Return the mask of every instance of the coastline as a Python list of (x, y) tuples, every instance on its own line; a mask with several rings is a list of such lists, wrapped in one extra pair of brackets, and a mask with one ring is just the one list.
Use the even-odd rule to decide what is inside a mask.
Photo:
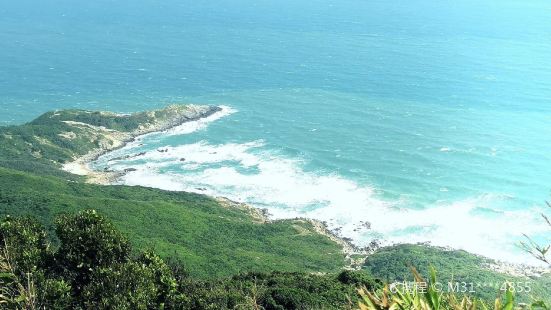
[[(86, 154), (75, 157), (73, 161), (66, 163), (62, 166), (62, 170), (77, 175), (85, 177), (85, 183), (104, 185), (111, 185), (126, 174), (126, 171), (109, 171), (95, 170), (89, 165), (101, 156), (124, 147), (142, 137), (149, 134), (156, 133), (162, 133), (186, 123), (200, 120), (224, 111), (220, 106), (185, 105), (189, 108), (189, 112), (183, 112), (177, 119), (177, 121), (160, 122), (154, 125), (131, 132), (118, 132), (109, 134), (110, 138), (114, 143), (111, 145), (103, 145)], [(345, 268), (352, 269), (359, 269), (367, 256), (369, 251), (356, 245), (349, 239), (339, 236), (338, 233), (329, 229), (326, 223), (314, 219), (304, 218), (295, 218), (294, 221), (310, 224), (314, 232), (324, 236), (341, 246), (342, 252), (349, 263)], [(270, 219), (267, 210), (258, 208), (223, 197), (215, 197), (211, 197), (225, 207), (237, 208), (246, 212), (258, 223), (267, 223), (275, 220)]]
[[(110, 145), (101, 145), (87, 154), (75, 157), (73, 161), (63, 165), (62, 170), (85, 177), (87, 183), (103, 185), (112, 185), (129, 171), (105, 171), (92, 169), (90, 164), (103, 155), (124, 147), (145, 135), (164, 132), (189, 122), (198, 121), (223, 111), (223, 107), (215, 106), (185, 105), (186, 109), (177, 113), (173, 118), (143, 127), (131, 132), (109, 132), (110, 138), (114, 143)], [(341, 236), (338, 231), (331, 230), (325, 222), (308, 218), (295, 218), (291, 220), (310, 224), (315, 232), (328, 238), (339, 245), (349, 264), (344, 267), (350, 269), (360, 269), (362, 265), (369, 255), (382, 246), (375, 242), (364, 248), (356, 246), (351, 239)], [(536, 277), (551, 272), (543, 267), (512, 263), (491, 259), (491, 263), (483, 264), (482, 268), (509, 275), (516, 276)], [(276, 220), (270, 219), (268, 212), (264, 209), (258, 208), (223, 197), (210, 196), (223, 206), (240, 209), (246, 212), (258, 223), (268, 223)]]
[[(86, 177), (86, 182), (94, 184), (107, 185), (111, 184), (117, 179), (125, 175), (125, 172), (103, 171), (94, 170), (90, 167), (90, 163), (96, 160), (101, 156), (108, 153), (124, 147), (138, 138), (148, 134), (163, 132), (186, 123), (196, 121), (213, 115), (224, 110), (218, 106), (190, 105), (181, 106), (173, 105), (162, 110), (168, 110), (174, 114), (170, 119), (162, 120), (148, 126), (141, 126), (137, 130), (129, 132), (116, 132), (110, 131), (108, 134), (110, 139), (113, 143), (108, 145), (104, 144), (84, 155), (77, 156), (70, 162), (63, 165), (61, 170), (74, 174)], [(149, 113), (154, 113), (157, 111), (153, 111)], [(105, 130), (103, 127), (99, 130)]]
[[(339, 236), (336, 232), (329, 229), (327, 225), (321, 221), (307, 218), (296, 218), (292, 219), (286, 219), (298, 223), (306, 223), (310, 225), (315, 233), (326, 237), (337, 244), (342, 248), (342, 252), (345, 256), (345, 260), (349, 263), (343, 268), (353, 270), (360, 270), (370, 251), (370, 250), (356, 246), (351, 240)], [(272, 220), (269, 216), (268, 210), (254, 207), (247, 204), (238, 202), (225, 197), (212, 197), (224, 207), (240, 209), (244, 211), (250, 215), (256, 223), (262, 224), (281, 220)]]

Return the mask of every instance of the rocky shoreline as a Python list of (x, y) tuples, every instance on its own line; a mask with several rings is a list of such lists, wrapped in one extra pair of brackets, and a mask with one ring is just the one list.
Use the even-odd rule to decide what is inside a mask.
[[(361, 248), (356, 245), (349, 239), (341, 237), (335, 232), (328, 228), (326, 223), (314, 219), (302, 218), (295, 218), (290, 220), (303, 223), (309, 223), (312, 227), (315, 233), (322, 235), (341, 246), (345, 258), (348, 263), (345, 269), (358, 270), (361, 268), (370, 251), (365, 248)], [(244, 203), (237, 202), (226, 197), (216, 197), (216, 200), (224, 207), (236, 208), (245, 211), (253, 218), (255, 222), (263, 224), (274, 221), (269, 216), (268, 210), (256, 208)]]
[[(219, 106), (202, 106), (188, 105), (188, 109), (175, 113), (175, 117), (167, 121), (162, 121), (150, 126), (144, 127), (132, 132), (116, 132), (112, 131), (105, 133), (113, 143), (111, 144), (105, 144), (82, 156), (78, 156), (71, 162), (64, 164), (62, 168), (65, 171), (86, 177), (86, 182), (89, 183), (103, 185), (110, 185), (114, 183), (130, 171), (93, 170), (89, 165), (101, 156), (124, 147), (130, 143), (134, 142), (140, 137), (152, 133), (159, 132), (163, 132), (188, 122), (194, 121), (208, 117), (222, 110)], [(341, 246), (343, 255), (344, 254), (348, 262), (347, 268), (352, 269), (359, 269), (367, 256), (368, 251), (353, 244), (351, 240), (339, 236), (337, 232), (328, 228), (327, 224), (317, 220), (304, 218), (296, 218), (295, 221), (306, 222), (311, 225), (315, 233), (325, 236), (334, 242)], [(256, 223), (267, 223), (272, 221), (266, 209), (261, 209), (223, 197), (214, 197), (222, 206), (240, 209), (249, 214)], [(94, 128), (97, 130), (106, 130), (102, 128)], [(137, 154), (133, 156), (139, 156), (145, 154)], [(173, 108), (169, 107), (164, 110)]]
[[(65, 171), (86, 177), (86, 182), (95, 184), (108, 185), (125, 175), (125, 171), (97, 171), (90, 168), (90, 163), (96, 160), (101, 156), (107, 153), (124, 147), (129, 143), (133, 142), (141, 136), (157, 132), (163, 132), (188, 122), (196, 121), (200, 119), (208, 117), (223, 110), (217, 106), (191, 105), (171, 105), (164, 109), (158, 111), (162, 111), (171, 115), (168, 119), (156, 119), (156, 122), (142, 125), (136, 130), (128, 132), (115, 131), (102, 128), (96, 128), (104, 132), (102, 133), (109, 138), (110, 143), (99, 144), (101, 146), (82, 156), (78, 156), (71, 162), (64, 164), (62, 168)], [(152, 117), (157, 111), (150, 111), (149, 113)]]

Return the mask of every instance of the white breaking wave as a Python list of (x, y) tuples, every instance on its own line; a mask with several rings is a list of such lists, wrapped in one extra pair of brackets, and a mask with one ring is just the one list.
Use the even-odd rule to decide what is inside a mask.
[[(139, 170), (127, 174), (121, 182), (128, 185), (139, 185), (171, 190), (198, 192), (216, 196), (223, 196), (258, 207), (267, 208), (274, 218), (308, 217), (327, 222), (330, 228), (339, 230), (342, 236), (352, 238), (358, 245), (364, 245), (376, 238), (382, 238), (387, 243), (403, 243), (430, 242), (434, 245), (454, 247), (490, 257), (513, 262), (529, 262), (529, 257), (517, 251), (511, 241), (524, 234), (538, 234), (544, 232), (547, 227), (540, 225), (535, 211), (520, 211), (494, 212), (490, 217), (474, 212), (479, 208), (486, 208), (494, 202), (508, 198), (496, 195), (486, 195), (452, 203), (434, 205), (421, 210), (401, 208), (402, 201), (387, 201), (380, 198), (372, 187), (361, 185), (335, 174), (322, 174), (305, 171), (300, 160), (290, 159), (264, 150), (264, 144), (261, 140), (240, 144), (233, 143), (214, 145), (203, 141), (193, 144), (162, 148), (163, 152), (151, 151), (143, 157), (145, 164), (125, 162), (121, 168), (133, 166)], [(174, 172), (159, 172), (158, 167), (174, 167)]]
[[(537, 210), (494, 212), (490, 215), (479, 212), (481, 208), (489, 208), (494, 204), (511, 197), (489, 194), (451, 203), (439, 203), (419, 210), (400, 207), (407, 205), (407, 201), (390, 201), (381, 198), (373, 187), (356, 183), (337, 174), (319, 173), (305, 170), (300, 159), (289, 158), (267, 150), (262, 140), (245, 143), (231, 143), (212, 145), (205, 141), (185, 145), (160, 147), (139, 156), (123, 160), (109, 161), (109, 159), (126, 154), (136, 154), (135, 148), (146, 140), (141, 139), (120, 150), (109, 154), (100, 160), (119, 170), (132, 167), (137, 170), (127, 174), (119, 181), (123, 184), (147, 186), (168, 190), (197, 192), (215, 196), (223, 196), (261, 208), (267, 208), (274, 218), (308, 217), (327, 222), (330, 228), (338, 231), (342, 236), (351, 238), (359, 245), (365, 245), (374, 239), (383, 240), (383, 244), (428, 242), (434, 245), (451, 247), (511, 262), (533, 263), (528, 256), (518, 251), (512, 243), (524, 233), (534, 235), (544, 233), (547, 228), (539, 219)], [(222, 111), (207, 118), (183, 124), (163, 134), (187, 134), (204, 128), (211, 122), (236, 111), (225, 106)]]
[(105, 154), (101, 156), (95, 161), (93, 166), (98, 166), (104, 164), (113, 158), (116, 158), (127, 154), (137, 147), (141, 146), (145, 139), (155, 140), (155, 137), (159, 137), (189, 134), (206, 128), (210, 123), (237, 112), (237, 110), (228, 106), (220, 105), (221, 110), (212, 114), (212, 115), (193, 121), (186, 122), (180, 125), (171, 128), (163, 132), (153, 132), (141, 135), (135, 138), (134, 141), (127, 143), (124, 147)]
[(170, 135), (174, 135), (189, 134), (198, 130), (206, 128), (209, 124), (217, 120), (237, 112), (238, 111), (228, 106), (220, 105), (221, 110), (207, 117), (199, 119), (195, 121), (189, 122), (184, 123), (178, 126), (172, 128), (168, 130), (165, 134)]

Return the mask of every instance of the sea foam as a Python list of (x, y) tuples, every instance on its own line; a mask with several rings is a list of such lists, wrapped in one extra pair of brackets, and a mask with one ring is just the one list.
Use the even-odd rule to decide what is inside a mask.
[[(408, 208), (407, 198), (394, 200), (385, 198), (371, 185), (357, 183), (338, 174), (307, 170), (302, 159), (288, 157), (268, 148), (263, 140), (242, 143), (211, 144), (205, 141), (176, 146), (162, 146), (149, 151), (145, 154), (131, 159), (110, 161), (110, 167), (119, 170), (132, 167), (137, 170), (128, 173), (120, 180), (121, 184), (146, 186), (169, 190), (197, 192), (215, 196), (223, 196), (261, 208), (267, 208), (274, 219), (304, 217), (325, 221), (330, 228), (361, 246), (375, 239), (381, 240), (383, 244), (429, 242), (434, 245), (452, 247), (495, 258), (513, 262), (532, 263), (527, 256), (519, 251), (511, 240), (517, 240), (523, 233), (535, 235), (545, 232), (546, 227), (538, 220), (537, 210), (505, 211), (496, 210), (489, 215), (479, 211), (511, 197), (495, 194), (488, 194), (452, 202), (441, 202), (418, 209)], [(211, 122), (236, 111), (226, 107), (225, 112), (211, 118), (185, 124), (166, 133), (170, 135), (188, 133), (203, 129)], [(136, 153), (134, 145), (120, 151), (116, 155)], [(142, 143), (148, 144), (145, 138)]]
[[(166, 152), (153, 151), (144, 156), (145, 164), (126, 162), (124, 167), (135, 167), (137, 171), (129, 173), (122, 180), (123, 184), (148, 186), (169, 190), (188, 191), (226, 197), (258, 207), (267, 208), (274, 218), (308, 217), (327, 222), (330, 228), (339, 231), (342, 236), (352, 238), (358, 245), (365, 245), (374, 239), (382, 239), (384, 244), (426, 242), (440, 246), (448, 246), (495, 258), (502, 258), (515, 262), (526, 262), (526, 255), (512, 255), (515, 251), (512, 241), (523, 233), (536, 234), (544, 232), (546, 228), (538, 223), (534, 212), (524, 211), (499, 212), (490, 216), (481, 215), (474, 211), (506, 197), (490, 194), (450, 203), (441, 203), (417, 210), (405, 208), (403, 201), (390, 201), (380, 198), (375, 189), (367, 185), (361, 185), (336, 174), (324, 174), (303, 170), (301, 160), (289, 158), (264, 150), (262, 141), (237, 144), (233, 143), (214, 145), (202, 142), (166, 148)], [(170, 173), (158, 169), (167, 167), (174, 167)], [(185, 162), (179, 161), (184, 156)]]
[(168, 130), (165, 134), (170, 135), (174, 135), (189, 134), (198, 130), (203, 129), (210, 123), (227, 116), (238, 111), (228, 106), (220, 105), (221, 110), (207, 117), (199, 119), (195, 121), (190, 122), (186, 122), (178, 126), (172, 128)]

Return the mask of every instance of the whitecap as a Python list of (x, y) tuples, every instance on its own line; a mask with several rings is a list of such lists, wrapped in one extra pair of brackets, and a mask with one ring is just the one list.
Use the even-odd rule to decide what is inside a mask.
[[(268, 149), (263, 139), (244, 143), (211, 144), (205, 141), (176, 146), (161, 146), (163, 153), (153, 149), (138, 158), (124, 159), (112, 163), (117, 170), (133, 167), (138, 170), (127, 173), (119, 182), (123, 184), (147, 186), (168, 190), (196, 192), (216, 196), (223, 196), (258, 207), (267, 208), (274, 218), (307, 217), (325, 221), (331, 229), (338, 230), (342, 236), (351, 238), (359, 245), (366, 245), (375, 238), (384, 238), (383, 244), (429, 242), (434, 245), (451, 247), (511, 262), (534, 263), (526, 254), (520, 252), (513, 243), (525, 234), (538, 235), (545, 233), (547, 229), (538, 218), (539, 210), (529, 209), (525, 210), (487, 213), (477, 211), (483, 208), (504, 211), (493, 207), (503, 200), (515, 198), (510, 196), (488, 194), (455, 201), (438, 201), (422, 209), (409, 209), (407, 196), (396, 199), (384, 199), (372, 185), (361, 184), (336, 173), (332, 174), (306, 170), (301, 158), (290, 158)], [(135, 154), (142, 143), (158, 142), (163, 135), (174, 135), (191, 133), (204, 128), (211, 122), (236, 112), (233, 108), (223, 107), (221, 111), (207, 118), (187, 123), (156, 136), (141, 137), (123, 149), (106, 155), (106, 160), (126, 154)], [(443, 147), (439, 150), (446, 153), (451, 148)], [(447, 192), (447, 188), (441, 187), (440, 192)]]
[[(546, 226), (540, 225), (535, 210), (511, 211), (496, 213), (490, 216), (474, 212), (481, 208), (488, 208), (504, 199), (512, 199), (506, 196), (489, 194), (453, 202), (439, 202), (422, 209), (408, 209), (406, 197), (399, 200), (384, 199), (370, 184), (360, 184), (337, 174), (320, 173), (305, 170), (302, 159), (290, 158), (266, 149), (264, 142), (260, 140), (246, 143), (232, 143), (213, 145), (205, 141), (174, 147), (167, 147), (164, 153), (154, 151), (144, 155), (147, 160), (138, 171), (127, 174), (123, 180), (123, 184), (155, 187), (167, 190), (182, 190), (226, 197), (258, 207), (267, 208), (274, 218), (308, 217), (327, 222), (330, 228), (339, 230), (342, 236), (352, 238), (358, 245), (366, 245), (375, 238), (382, 238), (388, 243), (405, 243), (430, 242), (434, 245), (452, 247), (491, 257), (514, 262), (531, 262), (528, 256), (517, 250), (514, 243), (524, 234), (537, 235), (545, 232)], [(176, 164), (184, 156), (186, 161), (180, 163), (182, 171), (160, 172), (151, 164)]]

